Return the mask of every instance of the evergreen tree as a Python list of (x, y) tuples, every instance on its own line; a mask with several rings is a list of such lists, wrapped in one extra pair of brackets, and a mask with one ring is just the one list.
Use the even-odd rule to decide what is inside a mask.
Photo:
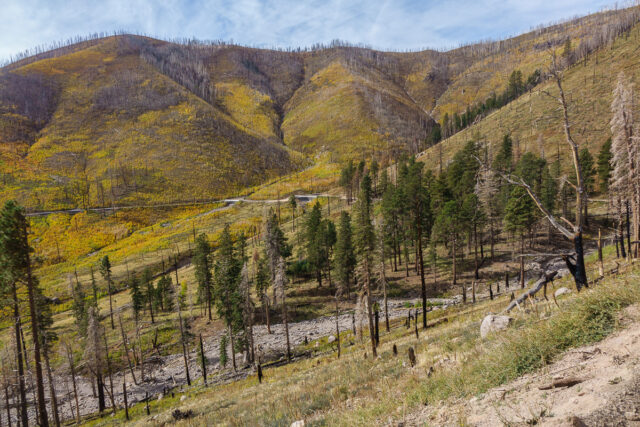
[(243, 299), (239, 287), (240, 283), (242, 263), (236, 252), (228, 224), (223, 231), (220, 239), (217, 259), (215, 264), (214, 275), (214, 299), (216, 306), (216, 311), (227, 327), (231, 343), (232, 355), (232, 365), (236, 371), (235, 352), (235, 336), (239, 331), (243, 330), (242, 305)]
[(146, 301), (150, 314), (152, 324), (156, 323), (155, 322), (153, 309), (154, 301), (156, 298), (156, 291), (153, 284), (153, 275), (148, 267), (143, 270), (142, 279), (143, 290), (144, 295), (143, 296)]
[(432, 222), (429, 193), (423, 182), (423, 164), (411, 158), (409, 162), (407, 176), (405, 182), (405, 192), (410, 203), (408, 207), (409, 221), (413, 232), (417, 242), (418, 258), (419, 262), (418, 266), (421, 280), (421, 287), (423, 323), (423, 328), (427, 328), (427, 321), (426, 317), (427, 309), (426, 286), (424, 270), (423, 237), (430, 235)]
[(266, 256), (258, 256), (255, 261), (256, 265), (256, 279), (255, 284), (257, 297), (261, 302), (264, 310), (268, 333), (271, 335), (269, 309), (269, 299), (267, 293), (270, 281), (270, 275), (269, 268)]
[(104, 340), (104, 329), (99, 320), (99, 316), (96, 310), (90, 306), (88, 313), (88, 321), (87, 338), (84, 353), (84, 358), (90, 371), (96, 379), (96, 383), (98, 395), (98, 404), (99, 412), (103, 412), (105, 408), (104, 383), (103, 381), (104, 375), (103, 368), (106, 362), (106, 357), (103, 344)]
[(321, 211), (319, 203), (316, 202), (307, 217), (304, 234), (306, 257), (312, 270), (314, 271), (319, 288), (322, 284), (322, 272), (326, 261), (324, 257), (322, 219)]
[(78, 281), (74, 282), (73, 278), (70, 274), (68, 277), (69, 283), (69, 288), (72, 298), (72, 309), (76, 325), (80, 336), (84, 337), (86, 336), (87, 322), (87, 304), (85, 295), (82, 287)]
[(335, 224), (329, 219), (324, 219), (321, 224), (321, 235), (323, 267), (325, 268), (327, 276), (329, 280), (329, 285), (332, 286), (331, 270), (332, 266), (332, 260), (334, 247), (337, 241), (337, 234)]
[(113, 306), (112, 297), (113, 289), (112, 291), (113, 281), (111, 268), (111, 264), (108, 256), (106, 254), (101, 260), (99, 267), (100, 272), (103, 278), (107, 283), (109, 298), (109, 305), (111, 325), (112, 329), (115, 329), (115, 325), (113, 317)]
[[(291, 255), (291, 247), (288, 245), (286, 237), (278, 225), (277, 218), (272, 209), (267, 216), (264, 236), (265, 240), (265, 249), (268, 257), (272, 283), (275, 279), (275, 271), (280, 257), (287, 258)], [(276, 304), (276, 294), (274, 288), (273, 299), (273, 303)]]
[[(38, 308), (36, 300), (37, 296), (37, 284), (35, 278), (32, 274), (30, 254), (33, 250), (28, 243), (28, 223), (22, 208), (12, 201), (7, 201), (0, 213), (0, 274), (13, 288), (14, 298), (17, 308), (17, 299), (16, 286), (18, 282), (26, 283), (29, 303), (29, 310), (32, 333), (35, 338), (39, 336)], [(41, 358), (41, 347), (39, 339), (34, 339), (34, 361), (35, 367), (38, 411), (41, 426), (48, 426), (48, 422), (44, 392)], [(20, 314), (14, 312), (14, 316), (17, 317), (16, 330), (16, 345), (20, 345), (21, 340), (19, 336), (20, 322)], [(23, 393), (24, 387), (21, 383), (21, 398), (26, 406), (26, 398)], [(21, 363), (20, 356), (17, 363)], [(18, 350), (19, 355), (23, 350)]]
[(140, 313), (144, 308), (144, 302), (145, 298), (140, 288), (140, 282), (136, 274), (130, 275), (128, 286), (130, 290), (132, 308), (133, 312), (136, 323), (139, 319)]
[(372, 313), (372, 300), (371, 293), (372, 279), (373, 257), (375, 249), (375, 231), (372, 222), (372, 197), (371, 180), (369, 176), (365, 175), (362, 180), (355, 213), (355, 252), (358, 266), (357, 270), (358, 280), (362, 287), (362, 291), (363, 295), (366, 299), (366, 304), (373, 357), (377, 356), (376, 346)]
[(356, 262), (352, 238), (351, 218), (348, 212), (342, 210), (338, 229), (335, 253), (335, 265), (338, 283), (344, 294), (345, 290), (348, 298), (350, 291), (350, 287), (354, 273)]
[(295, 225), (297, 202), (295, 195), (292, 194), (289, 198), (288, 202), (291, 209), (292, 215), (292, 231), (295, 231)]
[(500, 171), (507, 172), (511, 172), (513, 165), (513, 143), (511, 138), (509, 134), (505, 134), (503, 138), (502, 143), (496, 157), (493, 162), (493, 168)]
[(353, 161), (349, 161), (342, 170), (339, 182), (339, 185), (345, 189), (345, 194), (347, 199), (347, 203), (350, 205), (353, 197), (353, 183), (356, 171), (354, 166)]
[(212, 319), (212, 290), (213, 282), (211, 259), (211, 248), (205, 234), (200, 234), (197, 238), (193, 258), (193, 262), (195, 270), (195, 277), (198, 284), (198, 292), (199, 302), (207, 304), (208, 318), (210, 322)]
[(597, 163), (598, 186), (600, 193), (604, 193), (608, 190), (609, 182), (611, 175), (611, 163), (612, 155), (611, 151), (612, 143), (611, 138), (608, 138), (602, 146), (598, 156)]
[[(457, 252), (460, 246), (460, 235), (461, 229), (460, 224), (462, 221), (460, 208), (455, 200), (450, 200), (445, 203), (436, 217), (433, 228), (434, 238), (450, 247), (452, 258), (452, 283), (455, 287), (457, 283)], [(462, 285), (463, 296), (466, 300), (466, 294), (464, 285)]]

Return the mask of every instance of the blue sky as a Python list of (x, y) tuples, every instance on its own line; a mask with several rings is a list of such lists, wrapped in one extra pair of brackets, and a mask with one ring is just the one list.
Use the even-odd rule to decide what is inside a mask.
[(1, 0), (0, 5), (0, 61), (26, 49), (75, 36), (98, 32), (120, 30), (144, 33), (164, 38), (187, 37), (230, 40), (240, 44), (263, 47), (306, 47), (318, 42), (327, 43), (334, 39), (366, 44), (378, 49), (413, 50), (424, 48), (447, 48), (487, 38), (496, 39), (528, 31), (532, 26), (597, 11), (611, 4), (611, 0), (555, 0), (551, 1), (499, 0), (451, 0), (447, 1), (419, 0), (312, 0), (17, 0)]

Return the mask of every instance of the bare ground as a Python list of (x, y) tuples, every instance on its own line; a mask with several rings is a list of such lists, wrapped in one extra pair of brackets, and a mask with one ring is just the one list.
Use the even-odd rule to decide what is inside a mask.
[[(406, 418), (404, 425), (473, 426), (481, 427), (498, 426), (525, 426), (530, 425), (553, 426), (640, 426), (640, 306), (636, 305), (624, 310), (620, 317), (622, 329), (596, 344), (567, 351), (559, 360), (534, 374), (526, 375), (506, 385), (492, 389), (483, 395), (466, 400), (450, 402), (434, 407), (426, 407)], [(563, 381), (578, 382), (571, 386), (561, 386)], [(555, 382), (556, 386), (546, 389)]]

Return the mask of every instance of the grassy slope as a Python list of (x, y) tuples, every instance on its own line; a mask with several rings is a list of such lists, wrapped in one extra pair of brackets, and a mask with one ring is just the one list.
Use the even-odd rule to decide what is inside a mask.
[[(522, 96), (501, 109), (493, 113), (475, 125), (458, 133), (439, 144), (425, 151), (419, 158), (430, 167), (436, 167), (441, 148), (445, 162), (468, 141), (478, 137), (489, 142), (495, 153), (503, 135), (510, 132), (514, 140), (516, 153), (523, 153), (530, 150), (540, 154), (540, 140), (547, 158), (555, 160), (558, 150), (562, 159), (569, 161), (561, 123), (561, 117), (557, 101), (541, 92), (545, 90), (552, 94), (558, 94), (553, 82), (547, 82)], [(573, 134), (575, 139), (595, 155), (604, 141), (610, 137), (609, 121), (611, 116), (610, 109), (613, 89), (619, 72), (623, 71), (634, 80), (640, 79), (640, 71), (637, 54), (639, 47), (640, 28), (635, 27), (628, 37), (619, 38), (612, 46), (599, 51), (591, 56), (588, 61), (577, 64), (565, 72), (564, 88), (570, 104), (570, 119), (573, 125)]]
[[(185, 402), (180, 402), (180, 392), (173, 398), (166, 397), (161, 401), (152, 401), (152, 418), (145, 416), (142, 404), (133, 409), (135, 420), (142, 424), (171, 421), (171, 412), (176, 408), (193, 411), (196, 417), (189, 424), (254, 425), (289, 425), (293, 420), (304, 419), (312, 425), (377, 425), (402, 420), (405, 414), (419, 409), (424, 405), (455, 404), (456, 400), (480, 393), (544, 366), (567, 349), (600, 340), (617, 328), (616, 315), (624, 306), (640, 302), (640, 290), (637, 279), (638, 270), (628, 268), (623, 275), (609, 278), (587, 291), (559, 300), (560, 310), (552, 304), (540, 303), (533, 311), (512, 313), (516, 320), (513, 328), (483, 340), (479, 338), (479, 324), (485, 313), (498, 311), (508, 304), (508, 294), (493, 301), (485, 300), (477, 304), (451, 308), (431, 315), (430, 322), (444, 315), (449, 321), (426, 332), (422, 331), (417, 341), (412, 330), (405, 329), (402, 321), (394, 322), (390, 333), (381, 332), (381, 343), (378, 360), (363, 359), (363, 353), (369, 351), (367, 338), (362, 344), (347, 330), (343, 336), (343, 357), (337, 360), (334, 352), (265, 371), (266, 381), (259, 385), (255, 376), (237, 382), (208, 389), (197, 386), (185, 392), (190, 398)], [(417, 351), (417, 367), (407, 367), (406, 356), (409, 346)], [(124, 414), (120, 413), (114, 418), (106, 417), (93, 423), (106, 426), (120, 421)], [(569, 279), (561, 279), (553, 287), (570, 286)], [(319, 351), (323, 352), (332, 348), (322, 339)], [(392, 344), (398, 346), (399, 356), (393, 357)], [(433, 365), (435, 373), (428, 373)]]

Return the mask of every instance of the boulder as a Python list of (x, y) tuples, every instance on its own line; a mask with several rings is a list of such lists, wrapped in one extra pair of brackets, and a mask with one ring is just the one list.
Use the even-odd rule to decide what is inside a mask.
[(298, 421), (294, 421), (290, 426), (291, 427), (304, 427), (305, 425), (305, 421), (303, 420), (296, 420)]
[(554, 295), (556, 298), (562, 295), (568, 294), (572, 292), (571, 290), (565, 287), (561, 287), (555, 291)]
[(483, 320), (481, 324), (480, 332), (481, 338), (485, 338), (489, 333), (501, 330), (507, 329), (513, 320), (510, 316), (488, 314)]
[(187, 395), (182, 395), (180, 398), (180, 402), (183, 402), (188, 399)]
[(336, 341), (336, 337), (333, 335), (332, 335), (328, 337), (328, 343), (330, 344)]

